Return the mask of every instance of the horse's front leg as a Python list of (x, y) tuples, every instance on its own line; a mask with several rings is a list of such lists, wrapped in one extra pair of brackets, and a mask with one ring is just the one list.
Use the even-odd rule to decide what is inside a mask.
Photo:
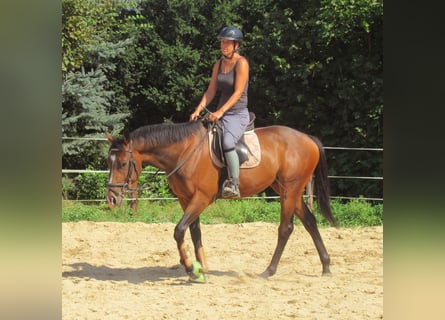
[[(207, 265), (202, 244), (199, 216), (211, 202), (211, 198), (207, 195), (200, 192), (196, 192), (191, 199), (178, 196), (178, 199), (183, 210), (184, 214), (175, 228), (174, 235), (179, 253), (181, 265), (183, 264), (186, 272), (190, 275), (190, 280), (197, 282), (205, 282), (204, 272), (207, 272)], [(195, 254), (197, 261), (193, 261), (192, 255), (184, 240), (186, 230), (190, 228), (191, 235), (195, 250)]]
[(190, 225), (190, 215), (184, 214), (180, 221), (176, 226), (174, 230), (174, 238), (177, 244), (178, 251), (180, 256), (180, 263), (185, 266), (186, 272), (192, 271), (192, 257), (189, 249), (184, 240), (186, 231)]
[(130, 208), (134, 211), (132, 212), (136, 212), (138, 211), (138, 207), (137, 192), (133, 194), (131, 194), (132, 199), (133, 198), (136, 198), (131, 200), (130, 201)]
[(129, 190), (132, 190), (129, 192), (130, 198), (131, 196), (130, 204), (130, 208), (135, 212), (139, 211), (138, 210), (138, 186), (137, 182), (131, 185)]
[(200, 262), (202, 266), (202, 270), (204, 273), (208, 272), (208, 266), (207, 264), (201, 237), (200, 221), (199, 216), (190, 226), (190, 232), (194, 247), (196, 259)]
[[(184, 240), (186, 231), (189, 226), (194, 223), (197, 217), (193, 219), (193, 216), (189, 214), (184, 214), (179, 223), (175, 226), (174, 237), (177, 243), (177, 247), (179, 252), (181, 265), (183, 263), (185, 270), (189, 276), (189, 280), (193, 282), (197, 282), (202, 283), (206, 282), (203, 267), (199, 261), (193, 261), (192, 255), (189, 248)], [(195, 223), (194, 231), (196, 236), (196, 225)]]

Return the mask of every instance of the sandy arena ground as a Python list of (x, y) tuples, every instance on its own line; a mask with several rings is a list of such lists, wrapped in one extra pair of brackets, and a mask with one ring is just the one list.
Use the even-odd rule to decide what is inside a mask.
[[(113, 223), (77, 222), (62, 224), (62, 312), (64, 320), (183, 319), (299, 319), (310, 320), (383, 319), (383, 227), (361, 228), (321, 228), (320, 232), (331, 258), (331, 277), (322, 277), (320, 260), (309, 234), (300, 225), (296, 226), (285, 249), (276, 274), (268, 279), (257, 277), (268, 266), (277, 240), (277, 225), (266, 223), (252, 223), (236, 225), (202, 225), (203, 243), (206, 251), (209, 270), (206, 284), (189, 283), (187, 275), (181, 265), (173, 236), (174, 224)], [(185, 240), (192, 247), (189, 232)]]

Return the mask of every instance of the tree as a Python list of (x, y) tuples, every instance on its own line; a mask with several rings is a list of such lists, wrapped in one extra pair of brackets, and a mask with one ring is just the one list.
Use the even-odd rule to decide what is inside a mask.
[(220, 55), (218, 42), (216, 36), (221, 28), (228, 22), (224, 20), (237, 18), (235, 7), (239, 1), (225, 3), (202, 1), (161, 1), (149, 0), (141, 3), (141, 14), (144, 18), (145, 23), (150, 23), (153, 28), (140, 31), (132, 49), (127, 51), (125, 61), (119, 68), (118, 78), (124, 78), (131, 74), (132, 81), (125, 94), (130, 100), (132, 116), (128, 124), (128, 129), (134, 129), (142, 125), (170, 120), (177, 122), (186, 121), (206, 89), (211, 73), (211, 69), (214, 62)]
[[(111, 81), (120, 57), (130, 45), (137, 30), (138, 10), (136, 1), (86, 0), (62, 0), (62, 8), (63, 12), (62, 21), (62, 74), (63, 78), (62, 93), (62, 133), (64, 137), (74, 137), (79, 138), (103, 136), (104, 131), (118, 132), (124, 127), (124, 120), (130, 115), (126, 99), (120, 95), (119, 87), (115, 81)], [(70, 140), (63, 143), (63, 165), (71, 168), (83, 167), (87, 164), (98, 163), (103, 156), (103, 150), (84, 140)], [(91, 70), (85, 74), (85, 69)]]
[[(62, 137), (80, 137), (84, 138), (93, 137), (97, 137), (99, 133), (107, 132), (118, 133), (123, 127), (123, 120), (129, 115), (124, 113), (114, 113), (110, 114), (107, 110), (110, 106), (113, 96), (113, 92), (105, 89), (107, 80), (101, 68), (85, 73), (83, 69), (81, 71), (68, 73), (67, 78), (62, 87), (62, 93), (64, 108), (62, 114)], [(62, 144), (64, 157), (63, 167), (74, 168), (84, 164), (94, 164), (102, 166), (103, 164), (99, 162), (98, 152), (104, 148), (98, 148), (89, 141), (76, 139), (67, 141)]]
[[(249, 95), (249, 104), (255, 109), (262, 126), (274, 123), (287, 125), (318, 136), (328, 146), (369, 147), (383, 146), (383, 73), (382, 44), (383, 2), (374, 0), (329, 0), (319, 2), (309, 0), (300, 2), (284, 1), (266, 3), (268, 8), (263, 15), (255, 14), (256, 19), (251, 19), (247, 30), (252, 30), (248, 38), (246, 50), (251, 62), (251, 89)], [(350, 175), (381, 176), (383, 169), (381, 154), (353, 153), (344, 154), (328, 152), (329, 163), (332, 164), (330, 175)], [(338, 194), (356, 196), (359, 189), (369, 195), (382, 196), (382, 186), (372, 181), (334, 181), (333, 192)]]
[[(383, 60), (382, 55), (383, 0), (321, 0), (283, 1), (263, 0), (241, 1), (168, 0), (120, 1), (63, 0), (63, 33), (64, 79), (72, 81), (65, 84), (63, 109), (65, 113), (64, 124), (72, 126), (79, 117), (70, 110), (81, 110), (79, 93), (93, 102), (92, 94), (102, 101), (106, 114), (130, 114), (127, 119), (116, 120), (113, 130), (119, 131), (123, 124), (131, 130), (143, 125), (170, 120), (175, 122), (186, 121), (206, 89), (212, 65), (220, 54), (216, 35), (224, 25), (236, 25), (244, 31), (245, 39), (240, 51), (250, 60), (249, 108), (257, 114), (256, 126), (276, 124), (286, 125), (317, 136), (328, 146), (367, 147), (378, 147), (383, 145)], [(341, 154), (327, 151), (332, 175), (382, 175), (383, 161), (380, 154)], [(363, 181), (341, 182), (332, 186), (334, 193), (355, 196), (357, 192), (381, 196), (382, 185), (372, 186)], [(74, 83), (85, 83), (85, 90), (72, 95)], [(95, 82), (100, 82), (101, 92), (91, 89)], [(96, 72), (100, 70), (106, 78), (99, 81)], [(98, 131), (110, 125), (97, 123)], [(85, 74), (81, 72), (81, 66), (91, 71)]]
[(141, 17), (138, 13), (138, 1), (93, 0), (62, 0), (62, 71), (64, 76), (70, 71), (78, 71), (82, 66), (88, 68), (92, 66), (96, 66), (100, 61), (100, 52), (109, 42), (117, 44), (121, 41), (126, 41), (134, 36), (137, 31), (137, 27), (145, 27), (137, 22)]

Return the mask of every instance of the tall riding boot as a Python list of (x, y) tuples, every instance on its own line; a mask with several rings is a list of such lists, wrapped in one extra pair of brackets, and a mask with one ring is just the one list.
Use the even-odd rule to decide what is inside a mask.
[(229, 179), (224, 182), (223, 186), (222, 197), (227, 198), (232, 198), (240, 196), (239, 187), (238, 188), (239, 182), (239, 175), (240, 167), (238, 154), (237, 154), (235, 149), (224, 153), (229, 173)]

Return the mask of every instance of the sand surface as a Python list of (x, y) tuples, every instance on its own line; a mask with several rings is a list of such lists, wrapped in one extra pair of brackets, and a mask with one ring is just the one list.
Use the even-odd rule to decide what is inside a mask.
[[(383, 227), (351, 228), (321, 228), (320, 232), (331, 258), (331, 277), (322, 277), (320, 260), (309, 234), (301, 226), (296, 225), (283, 254), (276, 275), (267, 279), (257, 277), (269, 264), (277, 239), (277, 225), (265, 223), (202, 225), (203, 244), (206, 252), (209, 269), (206, 284), (190, 283), (184, 269), (179, 263), (179, 257), (173, 237), (174, 224), (114, 223), (77, 222), (62, 224), (62, 312), (64, 320), (178, 319), (331, 319), (383, 319)], [(185, 242), (192, 246), (188, 231)]]

